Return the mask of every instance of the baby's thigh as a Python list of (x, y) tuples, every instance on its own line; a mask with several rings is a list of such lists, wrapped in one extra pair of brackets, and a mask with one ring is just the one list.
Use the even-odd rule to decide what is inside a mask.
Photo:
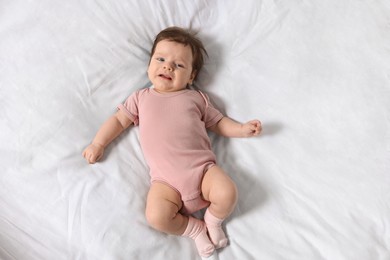
[(164, 218), (170, 218), (177, 214), (177, 213), (182, 207), (182, 201), (180, 196), (178, 192), (169, 186), (163, 183), (158, 182), (154, 182), (151, 186), (148, 194), (146, 208), (146, 214), (147, 218), (157, 218), (155, 217)]

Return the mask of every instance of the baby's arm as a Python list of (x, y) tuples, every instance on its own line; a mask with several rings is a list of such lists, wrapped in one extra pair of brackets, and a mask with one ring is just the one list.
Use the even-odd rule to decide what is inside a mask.
[(223, 117), (219, 122), (209, 128), (212, 131), (220, 135), (227, 137), (250, 137), (258, 135), (261, 131), (262, 129), (261, 122), (258, 120), (253, 120), (249, 121), (246, 123), (242, 124), (235, 121), (227, 117)]
[(133, 123), (125, 114), (122, 110), (118, 110), (115, 114), (108, 119), (101, 127), (97, 133), (91, 144), (84, 150), (82, 155), (86, 159), (88, 163), (94, 163), (101, 159), (103, 155), (105, 147), (110, 143), (118, 136), (127, 128)]

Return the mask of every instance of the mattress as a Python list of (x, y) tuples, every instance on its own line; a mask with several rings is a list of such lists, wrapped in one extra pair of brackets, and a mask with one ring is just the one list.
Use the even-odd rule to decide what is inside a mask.
[(210, 133), (210, 139), (219, 164), (237, 184), (239, 195), (237, 207), (223, 225), (230, 243), (208, 259), (321, 260), (390, 260), (390, 1), (302, 0), (280, 1), (270, 0), (226, 1), (84, 0), (54, 0), (28, 1), (0, 1), (0, 260), (43, 260), (200, 259), (192, 240), (159, 232), (149, 226), (144, 215), (146, 196), (150, 185), (149, 170), (140, 147), (138, 127), (132, 127), (110, 144), (103, 159), (99, 163), (88, 165), (81, 154), (101, 125), (132, 92), (150, 85), (146, 72), (153, 39), (159, 31), (172, 25), (195, 30), (210, 54), (196, 84), (201, 90), (208, 94), (215, 106), (226, 115), (240, 122), (258, 118), (263, 124), (263, 134), (250, 138), (226, 138)]

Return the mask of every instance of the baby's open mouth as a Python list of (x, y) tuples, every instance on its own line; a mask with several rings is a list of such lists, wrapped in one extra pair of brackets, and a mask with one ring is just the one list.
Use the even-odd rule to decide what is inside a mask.
[(159, 77), (160, 77), (167, 80), (171, 80), (173, 79), (169, 76), (164, 74), (160, 74)]

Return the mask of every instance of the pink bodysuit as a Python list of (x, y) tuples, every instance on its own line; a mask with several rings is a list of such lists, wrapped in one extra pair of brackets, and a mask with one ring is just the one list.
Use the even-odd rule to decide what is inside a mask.
[(216, 158), (211, 149), (211, 145), (206, 129), (217, 123), (223, 116), (208, 100), (207, 96), (199, 91), (187, 89), (170, 93), (160, 93), (151, 88), (147, 88), (135, 92), (127, 99), (125, 103), (118, 106), (140, 129), (140, 141), (145, 158), (150, 168), (151, 181), (164, 183), (175, 189), (181, 196), (183, 203), (182, 213), (191, 214), (209, 205), (209, 202), (203, 200), (201, 196), (201, 182), (205, 172), (216, 163)]

